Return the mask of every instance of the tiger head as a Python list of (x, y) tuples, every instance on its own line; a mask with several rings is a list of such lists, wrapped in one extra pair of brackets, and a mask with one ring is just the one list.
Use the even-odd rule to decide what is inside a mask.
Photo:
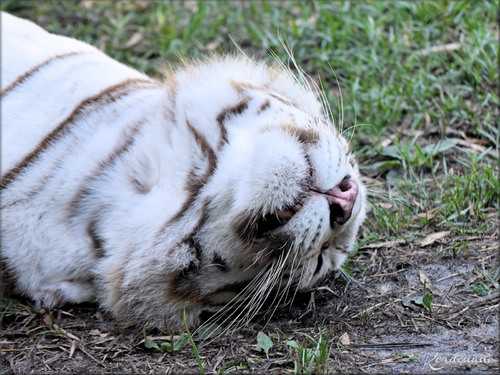
[[(334, 126), (327, 120), (321, 104), (311, 90), (296, 82), (289, 71), (272, 69), (246, 61), (230, 59), (192, 67), (169, 79), (175, 81), (175, 120), (185, 124), (197, 146), (197, 158), (191, 167), (184, 189), (189, 192), (188, 202), (164, 230), (158, 243), (163, 244), (175, 233), (182, 233), (170, 258), (181, 259), (178, 269), (170, 273), (162, 299), (170, 307), (168, 321), (174, 315), (181, 316), (181, 309), (185, 309), (190, 323), (196, 326), (203, 311), (217, 311), (232, 307), (242, 308), (248, 318), (255, 313), (272, 291), (283, 290), (281, 297), (274, 303), (282, 302), (296, 291), (313, 287), (330, 272), (340, 267), (353, 248), (356, 234), (365, 216), (365, 190), (361, 182), (357, 164), (349, 145)], [(148, 314), (150, 320), (158, 320), (158, 315)]]

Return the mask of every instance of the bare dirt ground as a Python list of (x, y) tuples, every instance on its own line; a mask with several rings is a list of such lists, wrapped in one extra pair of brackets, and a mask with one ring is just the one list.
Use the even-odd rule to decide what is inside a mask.
[[(285, 341), (278, 329), (300, 341), (299, 331), (318, 338), (319, 326), (324, 332), (331, 332), (328, 373), (498, 373), (498, 309), (500, 298), (498, 293), (481, 296), (477, 291), (482, 270), (491, 270), (495, 264), (499, 245), (497, 232), (491, 235), (473, 236), (468, 238), (428, 237), (428, 243), (407, 243), (403, 240), (363, 247), (352, 261), (353, 273), (351, 282), (335, 274), (314, 292), (301, 295), (293, 305), (279, 310), (265, 328), (258, 324), (207, 343), (198, 342), (197, 347), (206, 373), (235, 370), (239, 373), (293, 373), (297, 355), (278, 343)], [(180, 351), (173, 354), (145, 348), (141, 328), (121, 328), (95, 305), (68, 306), (59, 310), (37, 312), (18, 304), (14, 314), (4, 304), (1, 325), (0, 352), (0, 373), (124, 373), (200, 373), (192, 348), (188, 345)], [(262, 330), (275, 340), (275, 346), (269, 351), (269, 358), (255, 350), (257, 333)], [(413, 301), (408, 308), (402, 304), (404, 297), (418, 297), (426, 293), (432, 294), (432, 312)], [(431, 259), (443, 247), (464, 240), (471, 242), (461, 254), (445, 252)], [(148, 332), (149, 336), (158, 343), (166, 340), (160, 332)]]

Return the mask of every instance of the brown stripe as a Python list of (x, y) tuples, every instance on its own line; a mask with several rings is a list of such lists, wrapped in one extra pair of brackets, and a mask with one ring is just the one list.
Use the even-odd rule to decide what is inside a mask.
[(123, 283), (125, 279), (125, 270), (127, 265), (130, 261), (131, 255), (133, 248), (128, 247), (124, 247), (121, 251), (122, 258), (118, 260), (119, 265), (115, 260), (114, 267), (111, 268), (106, 278), (108, 282), (102, 284), (101, 288), (105, 289), (101, 292), (106, 296), (106, 307), (116, 316), (127, 323), (133, 319), (128, 311), (128, 299), (126, 295), (126, 292), (123, 287)]
[(202, 255), (203, 250), (196, 236), (199, 231), (206, 221), (207, 217), (207, 209), (210, 202), (206, 199), (203, 203), (198, 221), (194, 227), (176, 246), (188, 245), (188, 249), (193, 252), (194, 258), (186, 268), (178, 272), (172, 277), (165, 290), (165, 295), (167, 300), (174, 299), (182, 301), (188, 300), (193, 301), (198, 299), (200, 295), (199, 280), (198, 278), (202, 264)]
[[(206, 181), (212, 174), (216, 167), (217, 163), (217, 158), (215, 153), (213, 149), (208, 142), (205, 136), (198, 131), (190, 122), (187, 118), (186, 120), (186, 125), (193, 135), (196, 141), (200, 147), (202, 151), (208, 159), (208, 168), (205, 174), (202, 178), (203, 181), (198, 181), (198, 183), (204, 184)], [(200, 190), (198, 186), (195, 191)], [(191, 191), (191, 187), (188, 187)]]
[(18, 175), (27, 168), (30, 164), (53, 144), (64, 136), (69, 133), (70, 126), (83, 112), (92, 110), (93, 106), (103, 107), (102, 105), (116, 101), (124, 96), (137, 89), (140, 84), (147, 84), (142, 87), (157, 87), (157, 83), (153, 81), (142, 79), (128, 79), (120, 83), (112, 86), (80, 102), (70, 115), (64, 120), (36, 146), (32, 152), (28, 154), (25, 158), (9, 171), (5, 173), (0, 182), (0, 190), (4, 189), (15, 180)]
[(340, 251), (338, 252), (342, 253), (346, 255), (349, 255), (349, 251), (343, 248), (341, 248), (335, 247), (335, 250)]
[[(136, 123), (130, 128), (123, 132), (122, 140), (121, 144), (114, 149), (105, 160), (100, 162), (98, 167), (85, 179), (77, 193), (73, 198), (69, 206), (69, 211), (68, 220), (78, 215), (78, 209), (83, 199), (90, 194), (89, 187), (91, 182), (103, 174), (107, 169), (113, 165), (116, 161), (124, 152), (128, 151), (130, 147), (134, 142), (136, 138), (136, 134), (140, 131), (145, 121), (145, 119)], [(94, 222), (94, 234), (96, 237), (97, 235), (96, 227)]]
[(190, 233), (184, 237), (184, 238), (181, 242), (187, 244), (195, 250), (196, 261), (200, 264), (202, 259), (202, 249), (200, 244), (196, 236), (199, 231), (205, 223), (207, 219), (207, 209), (210, 202), (206, 199), (203, 203), (201, 210), (200, 217), (198, 221)]
[(207, 169), (203, 175), (198, 176), (196, 167), (193, 167), (188, 174), (185, 190), (189, 192), (189, 194), (184, 203), (177, 213), (164, 224), (158, 232), (157, 236), (164, 232), (168, 226), (179, 219), (191, 206), (198, 196), (201, 189), (212, 175), (216, 168), (217, 164), (217, 157), (215, 152), (206, 139), (206, 137), (202, 134), (192, 125), (188, 119), (186, 119), (186, 125), (193, 135), (195, 140), (208, 160), (208, 165)]
[(216, 148), (220, 151), (224, 144), (228, 143), (227, 136), (227, 130), (224, 124), (228, 117), (237, 115), (241, 115), (248, 107), (250, 99), (249, 98), (245, 98), (234, 106), (226, 107), (217, 115), (216, 120), (219, 126), (221, 135), (220, 140)]
[(99, 236), (97, 226), (97, 220), (95, 217), (89, 224), (87, 230), (88, 235), (91, 239), (94, 251), (95, 254), (97, 258), (102, 258), (105, 254), (105, 250), (103, 245), (103, 239)]
[(258, 111), (257, 114), (259, 114), (266, 110), (270, 107), (270, 103), (269, 99), (265, 99), (267, 100), (260, 106)]
[(67, 57), (89, 53), (90, 52), (79, 52), (76, 51), (54, 56), (46, 60), (40, 64), (32, 68), (16, 78), (11, 84), (1, 91), (0, 98), (2, 98), (11, 91), (17, 86), (21, 84), (43, 68), (49, 65), (54, 61), (63, 59)]
[[(190, 192), (189, 195), (177, 213), (163, 224), (159, 231), (156, 233), (156, 237), (159, 237), (171, 224), (180, 219), (193, 203), (194, 202), (197, 195), (196, 193)], [(156, 244), (158, 244), (158, 238), (155, 243)], [(194, 173), (192, 170), (190, 173)]]
[[(303, 144), (307, 144), (314, 145), (319, 143), (320, 137), (318, 131), (314, 129), (310, 128), (301, 128), (297, 126), (293, 125), (285, 124), (280, 124), (277, 128), (288, 134), (299, 142)], [(275, 129), (277, 127), (265, 126), (262, 131), (267, 132)]]
[(300, 109), (300, 106), (296, 103), (286, 98), (286, 99), (272, 92), (268, 92), (269, 95), (274, 98), (278, 100), (287, 105), (290, 105)]
[(253, 90), (266, 91), (266, 88), (270, 85), (266, 84), (259, 86), (249, 82), (239, 82), (232, 80), (231, 79), (231, 84), (233, 88), (237, 91), (238, 95), (242, 95), (243, 94), (245, 90)]

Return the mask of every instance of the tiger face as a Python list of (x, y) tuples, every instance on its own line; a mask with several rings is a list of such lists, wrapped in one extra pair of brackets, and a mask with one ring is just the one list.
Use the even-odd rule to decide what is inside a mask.
[[(191, 326), (199, 325), (203, 311), (244, 310), (247, 321), (273, 292), (278, 292), (277, 305), (297, 291), (313, 287), (331, 271), (340, 267), (353, 247), (356, 235), (365, 215), (365, 193), (355, 159), (347, 142), (329, 121), (316, 95), (283, 66), (258, 63), (247, 58), (227, 56), (189, 64), (166, 73), (165, 82), (158, 82), (120, 64), (84, 43), (50, 34), (32, 24), (3, 14), (2, 44), (7, 52), (2, 58), (2, 120), (2, 168), (2, 257), (17, 291), (45, 304), (77, 303), (96, 300), (121, 321), (165, 328), (182, 327), (184, 310)], [(20, 110), (31, 96), (47, 92), (39, 104), (29, 100), (30, 112)], [(23, 67), (15, 62), (24, 54)]]
[[(163, 253), (162, 247), (169, 243), (167, 252), (174, 259), (184, 261), (167, 275), (161, 274), (165, 284), (150, 294), (163, 299), (161, 306), (172, 306), (167, 315), (181, 316), (181, 307), (186, 310), (188, 318), (196, 326), (203, 311), (216, 312), (234, 306), (249, 310), (248, 315), (252, 315), (273, 291), (281, 289), (288, 293), (311, 288), (333, 270), (340, 267), (353, 247), (356, 233), (364, 218), (365, 196), (356, 162), (347, 142), (324, 117), (317, 99), (308, 91), (294, 82), (287, 70), (276, 76), (275, 70), (264, 70), (264, 66), (241, 59), (226, 58), (192, 66), (171, 75), (170, 96), (175, 106), (175, 120), (184, 123), (198, 156), (182, 179), (183, 188), (189, 195), (182, 208), (155, 235), (155, 243), (147, 246), (145, 252), (158, 248), (157, 253)], [(112, 296), (119, 289), (116, 297), (105, 304), (111, 307), (119, 305), (123, 297), (140, 291), (121, 292), (124, 284), (120, 278), (121, 288), (111, 288), (102, 295)], [(216, 93), (207, 96), (206, 87), (212, 84), (211, 77), (220, 76), (223, 70), (225, 79), (219, 79)], [(137, 301), (131, 309), (129, 299), (125, 311), (140, 309), (151, 304)], [(151, 273), (143, 270), (141, 286), (150, 284)], [(155, 184), (146, 178), (141, 183), (151, 193)], [(148, 170), (156, 171), (160, 167), (150, 160)], [(213, 97), (227, 99), (213, 107)], [(154, 320), (158, 315), (150, 315), (148, 321)], [(128, 160), (129, 169), (134, 161)]]
[[(226, 125), (233, 128), (215, 169), (200, 193), (204, 209), (199, 227), (191, 241), (199, 246), (201, 257), (194, 258), (190, 268), (173, 281), (170, 291), (171, 298), (184, 298), (200, 301), (200, 309), (216, 311), (231, 301), (238, 303), (239, 294), (247, 294), (246, 288), (252, 288), (262, 303), (272, 290), (279, 288), (304, 290), (313, 287), (329, 273), (342, 265), (353, 245), (355, 234), (363, 219), (365, 189), (359, 181), (359, 173), (345, 141), (332, 131), (332, 127), (289, 103), (269, 99), (270, 104), (257, 102), (248, 105), (248, 115), (241, 114)], [(267, 113), (258, 113), (258, 107), (266, 107)]]

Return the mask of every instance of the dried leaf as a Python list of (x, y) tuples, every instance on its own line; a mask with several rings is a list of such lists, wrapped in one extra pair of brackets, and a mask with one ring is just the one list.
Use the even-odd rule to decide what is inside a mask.
[(350, 345), (350, 339), (346, 331), (345, 333), (341, 335), (338, 342), (343, 345)]
[(121, 46), (118, 47), (118, 49), (122, 50), (129, 49), (133, 47), (139, 43), (143, 40), (143, 33), (141, 32), (136, 32), (134, 33), (133, 33), (126, 43)]
[(222, 43), (218, 40), (214, 40), (210, 42), (205, 46), (208, 51), (213, 51), (218, 48), (221, 44)]
[(91, 8), (96, 2), (95, 0), (84, 0), (82, 1), (81, 1), (79, 5), (87, 9)]
[(383, 147), (387, 147), (392, 144), (393, 140), (393, 137), (388, 137), (381, 141), (381, 146)]
[(426, 286), (432, 283), (430, 281), (429, 279), (422, 270), (419, 270), (419, 276), (420, 282)]
[(469, 137), (469, 139), (465, 140), (458, 140), (457, 143), (458, 144), (467, 148), (468, 151), (474, 153), (480, 153), (485, 152), (487, 148), (476, 142), (472, 142)]
[(420, 213), (417, 216), (420, 218), (430, 220), (434, 217), (437, 210), (438, 212), (439, 208), (435, 208), (431, 210), (426, 212)]
[(103, 316), (101, 312), (97, 311), (94, 315), (94, 316), (98, 321), (102, 322), (103, 320)]
[(420, 281), (424, 286), (427, 289), (433, 294), (440, 296), (444, 295), (443, 294), (439, 289), (435, 287), (425, 273), (421, 270), (419, 270), (419, 277)]
[(425, 114), (425, 124), (428, 128), (429, 124), (430, 126), (431, 120), (430, 116), (427, 111)]
[(440, 45), (435, 46), (425, 49), (420, 50), (415, 53), (418, 55), (427, 55), (431, 53), (436, 52), (450, 51), (458, 49), (461, 47), (461, 43), (450, 43), (446, 44)]
[(52, 317), (49, 313), (45, 313), (43, 317), (43, 321), (47, 326), (51, 326), (53, 325), (53, 321)]
[(398, 239), (400, 240), (395, 240), (383, 242), (372, 244), (362, 246), (363, 249), (370, 248), (389, 248), (394, 246), (399, 245), (406, 243), (406, 240), (402, 239)]
[(73, 357), (76, 347), (76, 342), (77, 341), (73, 340), (71, 341), (71, 345), (68, 358), (72, 359), (71, 358)]
[(452, 232), (449, 231), (444, 231), (440, 232), (434, 233), (419, 241), (420, 246), (424, 247), (429, 245), (446, 237)]

